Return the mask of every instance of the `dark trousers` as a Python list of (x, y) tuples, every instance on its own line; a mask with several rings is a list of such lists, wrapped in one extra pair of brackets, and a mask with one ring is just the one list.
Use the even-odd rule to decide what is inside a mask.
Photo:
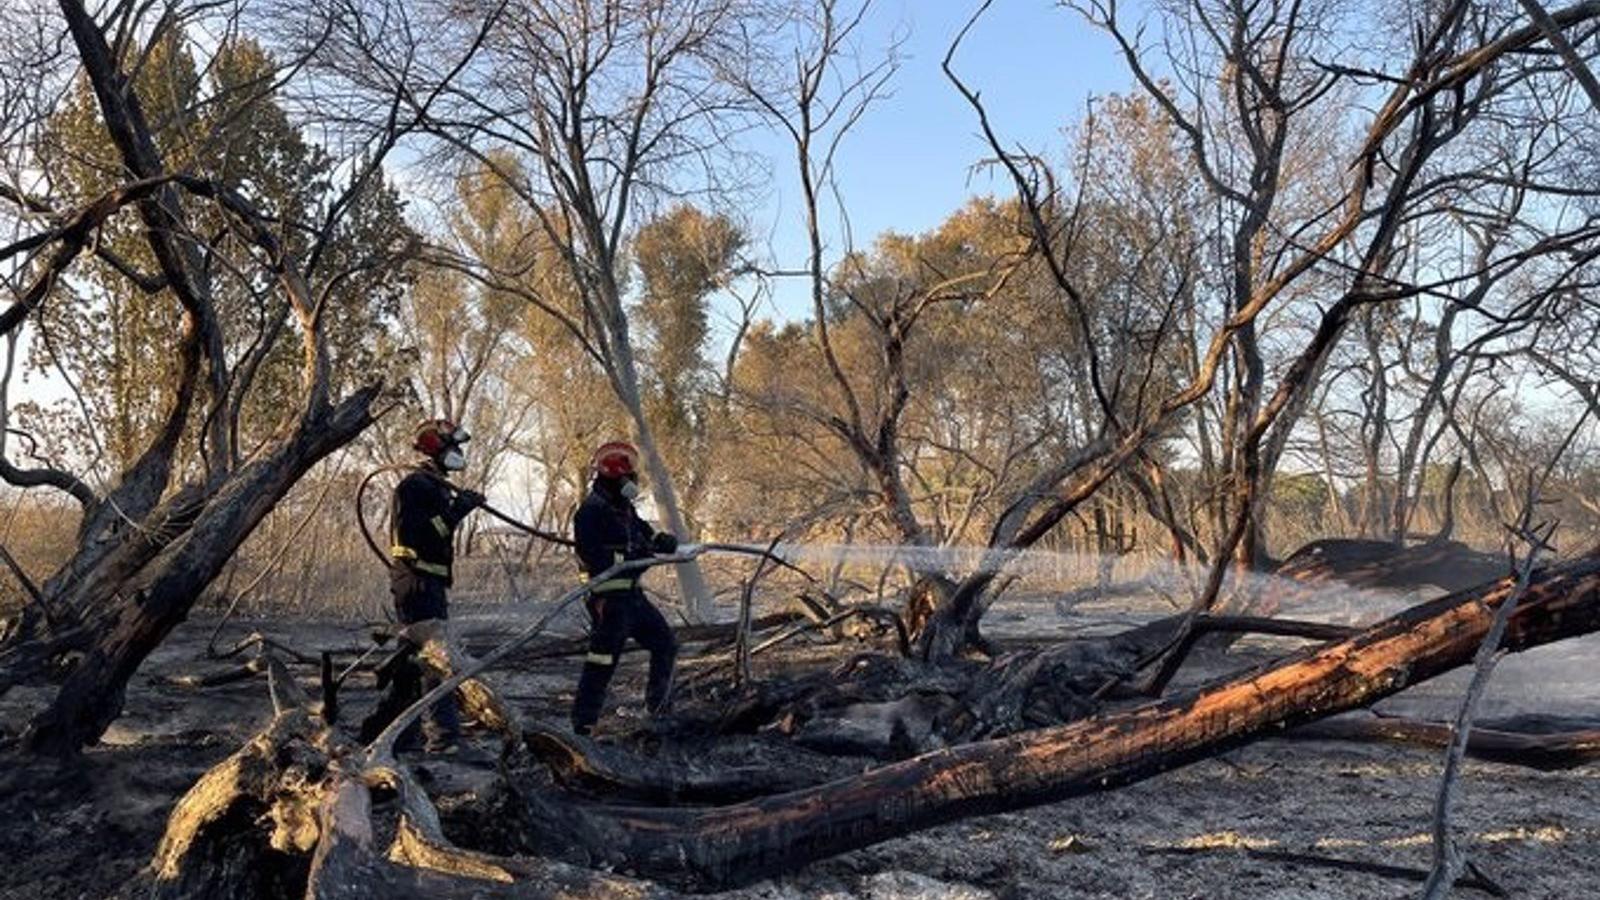
[[(398, 620), (402, 626), (433, 619), (448, 619), (447, 592), (443, 580), (398, 565), (391, 573), (391, 592)], [(403, 709), (440, 684), (442, 679), (429, 668), (413, 658), (407, 663), (416, 669), (391, 681), (389, 697), (383, 705)], [(439, 699), (424, 715), (423, 720), (429, 745), (445, 745), (457, 740), (460, 732), (459, 712), (455, 696), (451, 693)], [(396, 745), (401, 748), (415, 747), (419, 742), (419, 728), (415, 723), (400, 735)]]
[(672, 630), (662, 614), (638, 590), (591, 594), (586, 603), (591, 619), (589, 652), (581, 673), (572, 712), (573, 726), (579, 730), (589, 728), (598, 720), (608, 688), (627, 640), (631, 637), (650, 654), (646, 699), (647, 707), (651, 714), (665, 712), (670, 702), (670, 691), (677, 646)]

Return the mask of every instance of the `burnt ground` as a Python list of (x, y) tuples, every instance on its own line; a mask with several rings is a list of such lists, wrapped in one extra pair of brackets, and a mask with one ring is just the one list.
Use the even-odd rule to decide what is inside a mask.
[[(1274, 738), (1123, 789), (1024, 811), (976, 818), (863, 849), (721, 896), (729, 898), (1056, 898), (1391, 898), (1415, 895), (1416, 885), (1402, 879), (1284, 858), (1289, 853), (1421, 869), (1430, 862), (1429, 826), (1442, 754), (1434, 749)], [(166, 676), (214, 671), (226, 666), (202, 659), (210, 620), (185, 624), (134, 679), (126, 712), (103, 743), (70, 768), (33, 765), (0, 773), (0, 898), (136, 896), (172, 803), (207, 767), (222, 759), (266, 721), (271, 707), (260, 678), (199, 691), (165, 683)], [(1476, 761), (1466, 765), (1456, 818), (1469, 856), (1513, 897), (1546, 898), (1600, 897), (1600, 764), (1552, 773)], [(1583, 640), (1507, 659), (1483, 714), (1535, 713), (1592, 717), (1600, 707), (1600, 686), (1590, 673), (1600, 644)], [(580, 662), (566, 657), (491, 676), (492, 683), (529, 717), (561, 724)], [(357, 648), (368, 640), (359, 624), (256, 622), (229, 629), (234, 637), (254, 627), (302, 650)], [(1447, 716), (1464, 680), (1456, 673), (1386, 702), (1390, 710), (1436, 719)], [(471, 645), (481, 647), (523, 620), (505, 610), (458, 616)], [(452, 794), (482, 780), (491, 763), (443, 768), (423, 760), (435, 773), (435, 795), (448, 810)], [(614, 687), (612, 706), (637, 704), (643, 657), (630, 656)], [(348, 718), (358, 718), (374, 699), (370, 677), (356, 676), (344, 695)], [(0, 701), (0, 722), (12, 723), (39, 696), (17, 691)], [(835, 651), (798, 648), (762, 663), (771, 671)], [(1197, 678), (1241, 664), (1237, 658), (1206, 657), (1188, 677)], [(1020, 629), (1027, 615), (999, 610), (994, 620)], [(496, 740), (476, 734), (471, 740), (490, 759)], [(1246, 658), (1264, 656), (1272, 647), (1259, 643), (1241, 648)], [(681, 672), (690, 679), (698, 666), (689, 651)], [(872, 765), (870, 760), (842, 760), (843, 769)], [(1490, 896), (1480, 890), (1458, 889), (1457, 896)], [(309, 687), (316, 673), (301, 666)]]

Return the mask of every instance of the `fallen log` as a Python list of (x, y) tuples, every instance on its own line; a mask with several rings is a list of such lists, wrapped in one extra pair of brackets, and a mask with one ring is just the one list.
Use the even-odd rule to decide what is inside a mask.
[[(1245, 743), (1251, 739), (1365, 705), (1469, 660), (1511, 586), (1502, 582), (1417, 606), (1342, 642), (1302, 652), (1265, 668), (1215, 682), (1194, 692), (1050, 729), (951, 748), (820, 785), (725, 806), (696, 809), (602, 805), (564, 794), (526, 768), (475, 803), (494, 815), (496, 849), (535, 852), (540, 858), (495, 855), (457, 846), (445, 838), (431, 801), (381, 739), (364, 755), (311, 717), (309, 702), (276, 661), (268, 659), (276, 717), (268, 732), (201, 780), (175, 811), (156, 863), (159, 896), (250, 895), (249, 880), (264, 875), (287, 888), (305, 871), (306, 897), (367, 897), (375, 886), (388, 897), (542, 896), (649, 893), (650, 885), (563, 865), (563, 860), (651, 877), (669, 886), (701, 891), (739, 884), (821, 858), (968, 816), (1021, 808), (1121, 786)], [(1514, 651), (1600, 629), (1600, 559), (1585, 559), (1539, 571), (1510, 620), (1503, 647)], [(386, 827), (372, 813), (375, 789), (399, 802), (398, 820)]]
[(176, 804), (151, 866), (153, 885), (150, 896), (162, 900), (222, 896), (268, 900), (298, 895), (309, 873), (309, 855), (318, 841), (315, 819), (319, 795), (316, 789), (326, 767), (326, 756), (314, 747), (312, 719), (304, 710), (296, 710), (276, 716), (266, 729), (229, 758), (206, 773)]
[(1044, 647), (1033, 646), (998, 658), (966, 693), (960, 713), (938, 725), (945, 742), (960, 743), (977, 738), (1005, 735), (1029, 727), (1050, 726), (1081, 719), (1097, 711), (1102, 697), (1142, 698), (1150, 695), (1120, 688), (1145, 662), (1167, 651), (1184, 658), (1198, 640), (1209, 634), (1259, 634), (1325, 641), (1348, 639), (1360, 629), (1321, 623), (1247, 616), (1203, 615), (1194, 619), (1186, 631), (1182, 614), (1159, 619), (1116, 635), (1067, 641)]
[[(375, 896), (449, 898), (657, 897), (661, 894), (651, 886), (543, 860), (499, 857), (457, 847), (444, 836), (436, 809), (406, 768), (388, 759), (362, 766), (363, 751), (315, 715), (315, 706), (276, 657), (263, 655), (275, 714), (264, 730), (227, 759), (210, 769), (175, 805), (149, 870), (150, 896), (164, 900), (214, 898), (340, 900)], [(380, 828), (373, 809), (376, 792), (392, 799), (399, 809), (389, 829)]]
[(608, 802), (628, 801), (651, 804), (719, 804), (792, 791), (830, 780), (818, 770), (792, 766), (777, 768), (752, 765), (728, 768), (686, 760), (640, 758), (617, 748), (551, 728), (535, 725), (524, 729), (524, 743), (537, 761), (547, 766), (560, 785), (604, 798)]
[[(762, 684), (718, 705), (715, 715), (700, 718), (720, 733), (749, 732), (772, 726), (812, 749), (896, 761), (941, 747), (1080, 719), (1100, 709), (1102, 696), (1120, 696), (1108, 688), (1132, 676), (1140, 664), (1176, 641), (1184, 617), (1172, 615), (1117, 634), (1042, 644), (1036, 640), (996, 643), (1007, 651), (985, 664), (966, 662), (934, 667), (878, 654), (862, 654), (846, 664), (788, 682)], [(1207, 615), (1194, 620), (1190, 640), (1210, 633), (1258, 633), (1323, 641), (1349, 638), (1359, 629), (1320, 623), (1248, 617)], [(1144, 695), (1124, 691), (1123, 699), (1142, 699)]]
[[(1600, 728), (1544, 733), (1527, 732), (1497, 727), (1474, 726), (1468, 738), (1467, 755), (1475, 758), (1548, 771), (1568, 769), (1600, 760)], [(1452, 730), (1449, 724), (1386, 716), (1340, 717), (1307, 725), (1284, 735), (1292, 739), (1371, 741), (1441, 748), (1451, 742)]]
[[(1268, 668), (1226, 679), (1188, 694), (1098, 716), (1064, 726), (942, 750), (809, 789), (724, 807), (697, 810), (603, 807), (541, 792), (527, 792), (523, 826), (543, 852), (559, 852), (586, 862), (644, 875), (684, 889), (707, 890), (743, 883), (811, 861), (968, 816), (1019, 809), (1125, 785), (1232, 748), (1260, 736), (1369, 704), (1469, 661), (1512, 586), (1503, 581), (1413, 607), (1349, 639), (1296, 654)], [(1509, 622), (1503, 647), (1515, 651), (1600, 629), (1600, 560), (1588, 558), (1539, 571)]]
[(373, 823), (372, 797), (360, 780), (346, 777), (333, 783), (319, 820), (320, 836), (303, 891), (284, 896), (302, 896), (307, 900), (366, 900), (373, 897), (399, 898), (412, 897), (434, 900), (562, 900), (575, 897), (655, 900), (667, 895), (649, 885), (533, 859), (491, 857), (441, 845), (402, 818), (387, 852), (381, 851)]
[(175, 805), (150, 868), (153, 879), (151, 897), (166, 899), (225, 896), (266, 900), (293, 895), (304, 886), (309, 870), (309, 855), (320, 837), (316, 823), (321, 783), (327, 772), (328, 756), (316, 739), (319, 731), (306, 697), (281, 662), (267, 651), (259, 658), (268, 677), (275, 715), (266, 728), (238, 751), (208, 771)]
[(222, 686), (252, 679), (266, 671), (265, 664), (260, 657), (255, 657), (241, 664), (224, 669), (205, 673), (187, 673), (162, 676), (161, 682), (174, 687), (197, 690)]

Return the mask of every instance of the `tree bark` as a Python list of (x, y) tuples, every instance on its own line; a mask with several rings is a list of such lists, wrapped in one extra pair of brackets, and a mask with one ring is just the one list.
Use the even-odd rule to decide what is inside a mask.
[[(663, 527), (686, 542), (694, 540), (680, 506), (674, 480), (655, 442), (653, 434), (641, 412), (635, 419), (636, 432), (650, 484), (652, 496), (663, 519)], [(703, 623), (710, 621), (712, 593), (697, 561), (690, 560), (673, 568), (684, 600), (687, 614), (692, 622)]]

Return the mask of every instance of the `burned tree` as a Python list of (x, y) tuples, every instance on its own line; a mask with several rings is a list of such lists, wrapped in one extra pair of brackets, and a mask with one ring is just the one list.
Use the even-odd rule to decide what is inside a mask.
[[(367, 270), (393, 266), (407, 250), (403, 240), (370, 247), (354, 257), (335, 251), (352, 205), (368, 203), (382, 186), (381, 165), (408, 124), (391, 119), (372, 136), (371, 150), (310, 222), (281, 222), (250, 197), (254, 184), (236, 172), (189, 170), (171, 163), (130, 74), (142, 64), (136, 48), (181, 47), (184, 16), (97, 18), (75, 0), (64, 0), (59, 11), (120, 171), (116, 185), (81, 206), (56, 209), (52, 198), (18, 194), (10, 199), (46, 218), (50, 225), (5, 249), (7, 258), (20, 258), (28, 283), (2, 317), (8, 334), (32, 322), (45, 304), (64, 303), (74, 261), (87, 249), (108, 255), (93, 238), (113, 221), (137, 237), (156, 270), (147, 274), (114, 257), (107, 262), (140, 290), (177, 307), (181, 327), (169, 347), (175, 379), (159, 424), (146, 445), (106, 489), (96, 488), (64, 470), (5, 465), (4, 477), (19, 486), (48, 486), (69, 492), (83, 507), (77, 551), (40, 587), (48, 620), (29, 611), (0, 654), (0, 690), (66, 671), (55, 699), (30, 722), (22, 743), (31, 750), (65, 755), (96, 739), (121, 710), (125, 684), (149, 652), (166, 637), (257, 524), (314, 464), (356, 437), (373, 420), (383, 385), (369, 374), (358, 387), (342, 392), (333, 370), (330, 295)], [(271, 408), (276, 420), (255, 425), (259, 435), (248, 435), (241, 418), (252, 403), (264, 362), (298, 336), (298, 388)], [(241, 291), (261, 304), (261, 329), (247, 346), (232, 346), (224, 323), (226, 290)], [(270, 99), (274, 72), (263, 68), (260, 77), (206, 100), (243, 116)], [(314, 48), (345, 47), (360, 35), (330, 18)]]
[[(1532, 360), (1591, 402), (1578, 326), (1555, 358), (1538, 338), (1554, 309), (1577, 309), (1600, 232), (1528, 212), (1556, 190), (1536, 141), (1506, 123), (1523, 103), (1561, 101), (1548, 33), (1449, 2), (1402, 35), (1408, 60), (1399, 69), (1328, 66), (1316, 49), (1330, 31), (1322, 4), (1195, 5), (1204, 67), (1159, 82), (1112, 4), (1086, 7), (1122, 50), (1143, 93), (1102, 106), (1071, 176), (1008, 144), (950, 55), (944, 62), (1018, 199), (975, 203), (939, 230), (827, 259), (819, 218), (837, 140), (869, 103), (886, 68), (837, 89), (830, 70), (857, 22), (825, 2), (787, 95), (721, 56), (761, 18), (740, 4), (605, 3), (487, 5), (447, 5), (427, 33), (459, 51), (440, 72), (328, 21), (324, 78), (363, 78), (345, 96), (361, 103), (388, 92), (378, 160), (409, 130), (427, 133), (422, 143), (526, 208), (505, 245), (429, 249), (428, 259), (529, 304), (604, 377), (638, 430), (654, 427), (632, 359), (630, 257), (655, 301), (690, 306), (733, 252), (730, 228), (682, 284), (630, 206), (673, 195), (683, 159), (707, 160), (706, 133), (680, 124), (721, 122), (722, 103), (759, 107), (792, 138), (808, 208), (806, 278), (814, 320), (784, 328), (741, 324), (728, 368), (740, 414), (768, 400), (836, 471), (842, 490), (784, 527), (843, 512), (856, 534), (890, 534), (918, 553), (986, 532), (982, 561), (967, 572), (935, 561), (914, 641), (895, 614), (805, 599), (809, 621), (755, 616), (752, 575), (739, 624), (682, 630), (683, 641), (713, 641), (674, 720), (619, 726), (615, 745), (525, 723), (477, 677), (485, 664), (582, 651), (583, 641), (531, 641), (584, 587), (569, 591), (518, 639), (476, 662), (457, 654), (444, 690), (470, 687), (503, 751), (498, 761), (430, 761), (429, 772), (472, 770), (483, 790), (438, 805), (393, 739), (437, 692), (358, 745), (331, 657), (289, 657), (322, 665), (323, 705), (309, 703), (266, 640), (245, 675), (268, 673), (274, 713), (268, 728), (204, 777), (177, 806), (149, 874), (159, 895), (520, 896), (653, 891), (633, 874), (692, 891), (735, 885), (933, 825), (1107, 790), (1381, 698), (1495, 650), (1492, 634), (1516, 650), (1600, 630), (1600, 564), (1590, 555), (1504, 579), (1506, 564), (1453, 542), (1448, 517), (1429, 541), (1417, 509), (1430, 460), (1455, 449), (1456, 409), (1488, 368)], [(16, 245), (30, 277), (0, 325), (39, 328), (89, 256), (169, 302), (186, 325), (152, 470), (135, 458), (126, 489), (8, 462), (0, 474), (82, 499), (99, 550), (35, 591), (33, 607), (0, 650), (0, 686), (64, 674), (63, 688), (24, 738), (34, 750), (67, 753), (103, 730), (133, 669), (192, 607), (196, 593), (299, 476), (374, 418), (381, 388), (340, 382), (325, 298), (342, 275), (311, 224), (274, 214), (251, 185), (173, 161), (121, 57), (120, 12), (100, 22), (63, 0), (74, 42), (125, 173), (85, 204), (5, 196), (47, 227)], [(970, 659), (979, 623), (1022, 557), (1096, 504), (1101, 551), (1125, 547), (1114, 519), (1135, 503), (1205, 575), (1177, 614), (1109, 636), (995, 639), (991, 660)], [(1316, 540), (1274, 566), (1269, 497), (1303, 414), (1348, 421), (1336, 378), (1368, 377), (1353, 446), (1364, 472), (1328, 458), (1327, 503), (1370, 471), (1364, 537)], [(1367, 628), (1217, 614), (1226, 586), (1272, 568), (1283, 591), (1320, 583), (1464, 587)], [(262, 321), (262, 341), (299, 336), (301, 380), (290, 419), (253, 449), (237, 427), (253, 382), (229, 344), (229, 278), (281, 303), (287, 319)], [(1201, 634), (1261, 632), (1317, 643), (1196, 687), (1168, 688)], [(1050, 326), (1025, 340), (990, 339), (982, 365), (1058, 343), (1032, 382), (1014, 368), (963, 379), (938, 366), (975, 330), (1013, 321)], [(846, 616), (890, 625), (849, 648), (807, 647), (798, 678), (750, 658), (803, 634), (844, 643)], [(1306, 148), (1335, 129), (1314, 114), (1329, 96), (1345, 111), (1371, 93), (1362, 143), (1333, 159)], [(468, 380), (490, 368), (507, 316), (466, 337)], [(1120, 170), (1093, 150), (1109, 134), (1152, 151), (1153, 168)], [(723, 768), (707, 758), (742, 740), (781, 756)], [(109, 221), (128, 225), (152, 262), (95, 238)], [(1557, 28), (1592, 28), (1600, 8), (1587, 4), (1550, 14)], [(1555, 748), (1554, 761), (1588, 758), (1593, 735), (1574, 732)], [(991, 398), (1025, 383), (1037, 405), (987, 408)], [(1459, 257), (1425, 254), (1476, 227)], [(1385, 416), (1400, 393), (1415, 407), (1403, 424)], [(1037, 418), (976, 434), (962, 429), (1022, 415)], [(1177, 474), (1187, 438), (1203, 471)], [(690, 359), (664, 364), (678, 388)], [(1496, 753), (1531, 744), (1496, 734)], [(479, 44), (509, 66), (478, 65)], [(1484, 164), (1485, 133), (1505, 138)]]

